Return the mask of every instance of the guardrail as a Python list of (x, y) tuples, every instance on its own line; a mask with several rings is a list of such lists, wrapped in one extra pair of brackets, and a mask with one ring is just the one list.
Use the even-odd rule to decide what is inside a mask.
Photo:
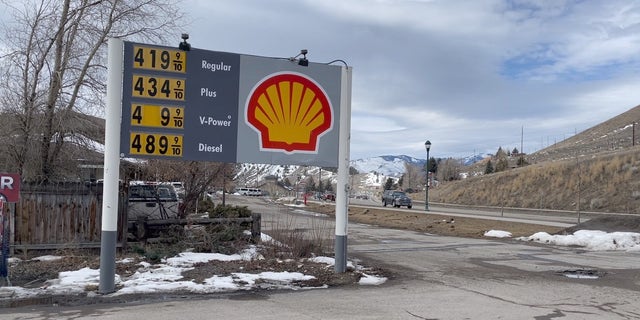
[[(607, 212), (566, 210), (531, 208), (503, 207), (493, 206), (471, 205), (452, 204), (448, 203), (434, 202), (429, 202), (430, 207), (452, 208), (461, 209), (480, 210), (505, 213), (525, 213), (545, 215), (552, 215), (563, 214), (568, 216), (580, 214), (586, 216), (609, 215), (634, 216), (638, 214), (627, 213)], [(424, 203), (424, 201), (414, 200), (417, 203)]]

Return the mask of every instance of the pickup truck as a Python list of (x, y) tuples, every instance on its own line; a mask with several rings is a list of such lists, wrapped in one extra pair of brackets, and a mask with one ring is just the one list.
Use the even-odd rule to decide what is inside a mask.
[(393, 190), (385, 190), (382, 197), (382, 202), (385, 207), (389, 204), (395, 207), (400, 207), (405, 206), (410, 209), (412, 208), (412, 199), (407, 196), (405, 192), (401, 191)]
[(179, 206), (181, 201), (178, 197), (173, 186), (170, 184), (143, 183), (135, 182), (130, 185), (128, 197), (129, 202), (127, 215), (129, 221), (134, 221), (145, 218), (150, 220), (157, 219), (173, 219), (178, 218)]

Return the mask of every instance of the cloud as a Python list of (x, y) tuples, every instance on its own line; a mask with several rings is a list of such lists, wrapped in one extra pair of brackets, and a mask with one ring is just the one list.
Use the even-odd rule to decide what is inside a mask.
[(327, 62), (340, 58), (353, 67), (351, 159), (388, 154), (404, 154), (424, 158), (423, 142), (430, 138), (439, 157), (462, 156), (472, 153), (494, 152), (498, 147), (519, 147), (524, 126), (525, 152), (533, 152), (545, 146), (545, 140), (559, 141), (569, 133), (588, 129), (639, 104), (640, 60), (640, 3), (620, 0), (606, 1), (528, 1), (524, 0), (436, 1), (399, 0), (303, 1), (277, 0), (216, 1), (186, 0), (183, 7), (192, 19), (184, 31), (190, 33), (193, 46), (201, 49), (281, 57), (295, 56), (301, 49), (309, 49), (308, 58), (314, 62)]

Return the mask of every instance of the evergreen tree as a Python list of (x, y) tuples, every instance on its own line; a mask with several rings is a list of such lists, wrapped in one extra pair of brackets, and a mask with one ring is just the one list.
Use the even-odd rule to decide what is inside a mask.
[(393, 179), (389, 178), (387, 178), (387, 179), (384, 186), (384, 190), (392, 190), (394, 183)]
[(431, 157), (427, 162), (425, 165), (427, 171), (429, 172), (436, 173), (437, 171), (438, 165), (438, 161), (433, 157)]
[(494, 172), (493, 162), (492, 164), (491, 160), (488, 160), (487, 164), (486, 165), (484, 173), (486, 174), (490, 174)]

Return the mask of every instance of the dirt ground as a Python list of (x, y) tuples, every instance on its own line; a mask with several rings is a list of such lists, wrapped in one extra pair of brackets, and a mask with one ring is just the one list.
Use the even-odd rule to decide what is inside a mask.
[[(354, 222), (373, 225), (390, 228), (409, 230), (434, 234), (450, 236), (474, 238), (482, 238), (485, 232), (491, 230), (499, 230), (511, 232), (513, 237), (529, 236), (537, 232), (543, 231), (552, 234), (561, 232), (564, 228), (548, 226), (482, 219), (466, 218), (446, 215), (425, 214), (421, 212), (409, 212), (378, 209), (350, 207), (348, 217), (350, 222)], [(332, 205), (315, 205), (311, 204), (307, 210), (333, 215), (335, 214), (335, 207)]]

